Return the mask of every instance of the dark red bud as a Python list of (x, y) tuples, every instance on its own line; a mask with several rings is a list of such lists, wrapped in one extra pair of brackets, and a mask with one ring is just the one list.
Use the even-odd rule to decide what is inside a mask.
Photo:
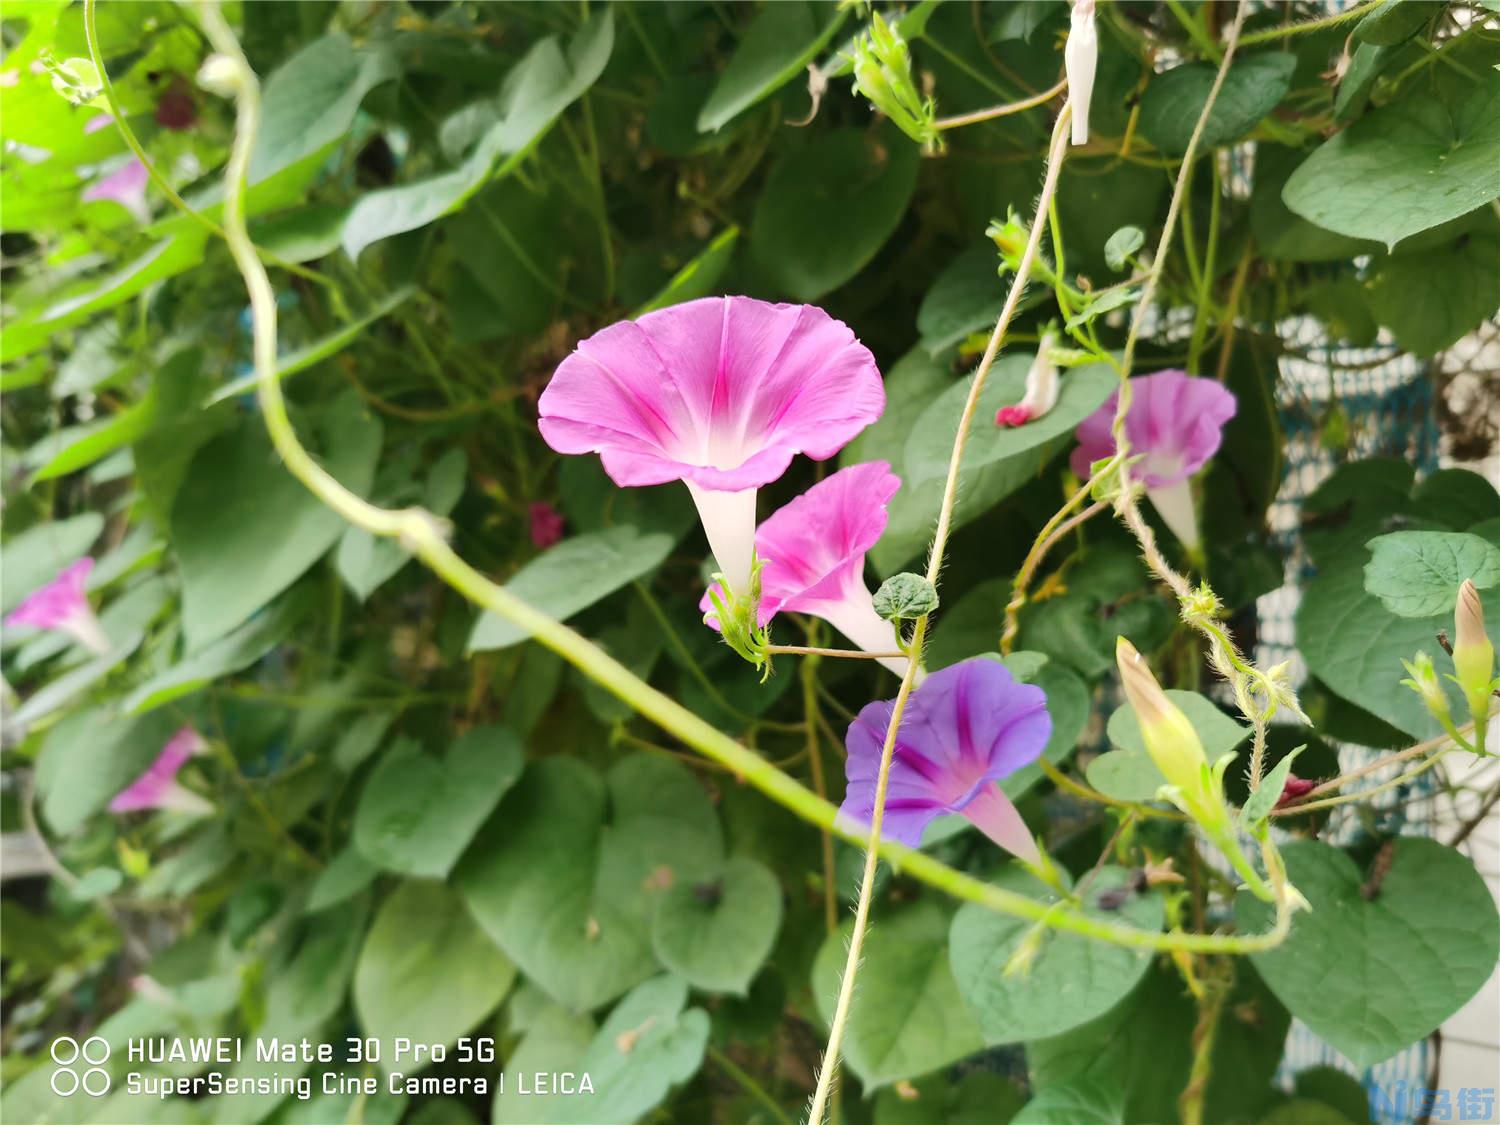
[(1317, 781), (1299, 778), (1289, 774), (1277, 803), (1277, 807), (1281, 807), (1294, 800), (1303, 796), (1316, 787)]

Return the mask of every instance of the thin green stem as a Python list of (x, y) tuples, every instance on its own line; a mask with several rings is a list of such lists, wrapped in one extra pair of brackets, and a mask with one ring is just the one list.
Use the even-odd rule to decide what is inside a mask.
[(1242, 37), (1241, 44), (1247, 47), (1292, 36), (1319, 31), (1361, 18), (1387, 0), (1364, 0), (1364, 2), (1332, 15), (1294, 24), (1262, 30)]
[(748, 1094), (770, 1112), (775, 1120), (783, 1125), (792, 1125), (792, 1120), (784, 1110), (756, 1080), (718, 1048), (710, 1044), (707, 1048), (707, 1055)]

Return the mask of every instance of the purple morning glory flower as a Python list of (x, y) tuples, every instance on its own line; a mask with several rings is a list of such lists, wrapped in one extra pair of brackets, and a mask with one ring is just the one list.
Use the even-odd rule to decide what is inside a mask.
[(874, 358), (847, 326), (815, 306), (775, 304), (738, 296), (702, 298), (608, 326), (582, 342), (559, 366), (538, 402), (542, 437), (559, 454), (599, 453), (606, 473), (620, 486), (645, 486), (681, 479), (690, 489), (717, 564), (737, 597), (750, 593), (756, 489), (779, 478), (797, 452), (821, 461), (832, 456), (884, 411), (884, 388)]
[[(910, 696), (898, 732), (890, 774), (882, 833), (915, 848), (929, 822), (944, 812), (963, 815), (1000, 846), (1025, 861), (1037, 862), (1040, 851), (1017, 811), (996, 783), (1039, 758), (1053, 728), (1042, 689), (1017, 682), (1007, 668), (992, 659), (977, 657), (932, 673)], [(872, 819), (878, 768), (895, 701), (869, 703), (851, 725), (846, 736), (848, 787), (839, 817), (867, 827)]]
[[(1164, 522), (1187, 548), (1197, 548), (1199, 540), (1195, 508), (1188, 480), (1219, 450), (1224, 426), (1236, 414), (1236, 397), (1214, 379), (1191, 376), (1180, 370), (1168, 370), (1131, 379), (1132, 399), (1126, 418), (1126, 432), (1132, 454), (1146, 455), (1134, 470)], [(1074, 433), (1080, 443), (1071, 456), (1071, 467), (1081, 477), (1088, 478), (1091, 463), (1112, 456), (1116, 450), (1111, 430), (1119, 392), (1081, 423)]]
[(110, 801), (109, 810), (116, 813), (162, 808), (198, 813), (211, 811), (212, 805), (201, 796), (187, 789), (176, 780), (176, 776), (187, 760), (203, 749), (205, 745), (200, 735), (191, 727), (182, 727), (166, 742), (158, 756), (143, 774)]
[(64, 632), (93, 651), (102, 654), (110, 652), (111, 643), (86, 599), (85, 584), (94, 566), (93, 558), (84, 557), (67, 566), (50, 582), (26, 597), (5, 620), (6, 627), (25, 626)]

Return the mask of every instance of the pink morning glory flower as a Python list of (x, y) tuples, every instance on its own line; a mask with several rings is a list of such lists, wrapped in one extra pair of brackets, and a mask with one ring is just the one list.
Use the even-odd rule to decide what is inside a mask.
[[(865, 555), (881, 537), (887, 523), (887, 503), (902, 484), (885, 462), (869, 462), (846, 467), (823, 480), (776, 511), (754, 533), (755, 552), (762, 564), (758, 625), (764, 628), (779, 611), (803, 613), (824, 619), (865, 652), (892, 652), (900, 650), (895, 627), (875, 612), (872, 595), (863, 577)], [(907, 663), (903, 657), (881, 659), (894, 673), (904, 675)], [(718, 627), (712, 615), (712, 600), (707, 592), (700, 603), (707, 623)]]
[[(1236, 412), (1236, 397), (1214, 379), (1190, 376), (1178, 369), (1132, 378), (1132, 397), (1125, 424), (1132, 455), (1145, 455), (1132, 472), (1145, 486), (1147, 495), (1168, 527), (1188, 549), (1197, 549), (1199, 542), (1196, 513), (1189, 481), (1220, 448), (1223, 428)], [(1071, 454), (1071, 468), (1081, 477), (1088, 477), (1090, 463), (1112, 456), (1116, 452), (1111, 430), (1119, 392), (1079, 425), (1075, 433), (1080, 445)]]
[[(1039, 758), (1053, 727), (1042, 689), (1016, 682), (1008, 669), (992, 659), (977, 657), (932, 673), (910, 696), (899, 728), (890, 774), (882, 833), (911, 847), (918, 846), (927, 824), (940, 814), (957, 813), (967, 818), (998, 845), (1027, 862), (1038, 862), (1039, 850), (1016, 809), (996, 783)], [(872, 819), (878, 768), (895, 701), (867, 704), (849, 728), (846, 738), (848, 786), (840, 817), (866, 827)]]
[(27, 596), (5, 619), (6, 627), (27, 626), (66, 633), (91, 650), (101, 654), (110, 652), (111, 644), (87, 600), (84, 587), (94, 565), (93, 558), (84, 557), (67, 566), (49, 583)]
[(683, 303), (609, 326), (585, 340), (559, 366), (539, 401), (540, 431), (551, 448), (565, 454), (599, 453), (606, 472), (620, 486), (646, 486), (677, 480), (685, 482), (695, 502), (717, 565), (737, 597), (750, 594), (757, 488), (777, 479), (799, 451), (819, 461), (832, 456), (882, 413), (886, 396), (875, 360), (846, 325), (813, 306), (774, 304), (743, 297), (713, 297)]
[(146, 194), (146, 186), (149, 179), (146, 167), (137, 159), (132, 157), (114, 171), (90, 184), (81, 194), (82, 202), (112, 201), (121, 205), (143, 224), (150, 223), (151, 213)]
[(203, 749), (206, 743), (192, 727), (184, 727), (177, 731), (165, 744), (155, 761), (138, 778), (111, 800), (109, 810), (116, 813), (162, 808), (199, 813), (210, 811), (213, 807), (206, 799), (182, 786), (175, 778), (188, 759)]

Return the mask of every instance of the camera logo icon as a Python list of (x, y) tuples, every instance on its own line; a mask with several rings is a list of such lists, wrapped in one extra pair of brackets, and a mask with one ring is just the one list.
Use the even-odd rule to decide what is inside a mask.
[(102, 1065), (110, 1058), (111, 1048), (101, 1036), (89, 1037), (81, 1043), (72, 1037), (62, 1036), (53, 1041), (50, 1050), (51, 1058), (57, 1066), (50, 1079), (51, 1090), (60, 1097), (69, 1097), (81, 1090), (91, 1097), (102, 1097), (110, 1090), (111, 1077)]

